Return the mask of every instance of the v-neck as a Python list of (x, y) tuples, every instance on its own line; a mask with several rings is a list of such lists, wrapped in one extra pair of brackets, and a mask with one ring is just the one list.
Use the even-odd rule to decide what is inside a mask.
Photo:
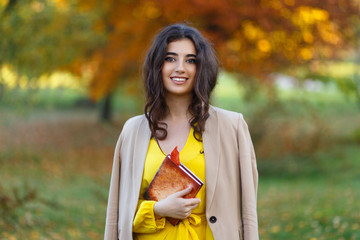
[[(180, 152), (179, 150), (179, 154), (182, 154), (186, 148), (189, 143), (192, 132), (193, 134), (193, 129), (191, 126), (186, 142), (184, 146), (181, 150)], [(165, 155), (163, 156), (166, 156), (172, 152), (169, 153), (165, 153), (160, 146), (160, 145), (157, 139), (155, 138), (154, 138), (156, 142), (158, 149), (159, 150)], [(175, 145), (173, 149), (176, 147)]]

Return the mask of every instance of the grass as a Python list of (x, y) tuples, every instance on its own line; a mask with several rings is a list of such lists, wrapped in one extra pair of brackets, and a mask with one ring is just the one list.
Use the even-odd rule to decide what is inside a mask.
[[(2, 194), (16, 202), (31, 189), (35, 190), (36, 196), (27, 202), (13, 209), (7, 214), (3, 214), (0, 223), (0, 239), (97, 239), (102, 238), (105, 215), (109, 177), (111, 168), (114, 145), (120, 131), (122, 122), (112, 125), (98, 124), (95, 112), (89, 110), (83, 111), (70, 110), (62, 112), (36, 111), (25, 118), (14, 118), (17, 113), (7, 110), (5, 115), (2, 111), (0, 135), (0, 169)], [(19, 189), (20, 197), (15, 197), (12, 193), (12, 189)]]
[[(125, 98), (123, 93), (116, 97), (116, 105), (117, 113), (112, 124), (99, 123), (96, 109), (78, 109), (71, 104), (82, 94), (63, 93), (59, 92), (53, 99), (52, 108), (45, 104), (46, 97), (29, 109), (23, 109), (10, 101), (0, 103), (0, 200), (16, 207), (1, 208), (0, 229), (0, 239), (101, 239), (103, 236), (107, 198), (114, 146), (124, 121), (128, 116), (141, 112), (137, 106), (141, 105), (138, 100)], [(360, 239), (360, 204), (358, 200), (360, 196), (360, 175), (358, 170), (360, 166), (360, 148), (352, 134), (359, 124), (360, 115), (355, 103), (344, 101), (341, 97), (327, 104), (324, 97), (317, 101), (315, 95), (310, 102), (301, 97), (281, 101), (281, 107), (269, 108), (266, 100), (259, 100), (246, 104), (241, 97), (237, 96), (234, 85), (225, 81), (226, 88), (217, 90), (214, 101), (216, 105), (243, 112), (251, 125), (261, 111), (268, 117), (262, 120), (267, 122), (272, 129), (277, 129), (275, 124), (290, 123), (291, 128), (301, 132), (304, 128), (295, 124), (312, 123), (308, 115), (315, 111), (321, 124), (329, 124), (329, 135), (319, 136), (333, 139), (312, 152), (302, 153), (280, 151), (269, 157), (261, 153), (261, 141), (254, 146), (258, 149), (258, 166), (260, 177), (258, 196), (259, 229), (261, 239), (306, 239), (311, 240), (330, 239)], [(275, 142), (282, 137), (282, 131), (274, 131), (275, 135), (270, 137), (265, 143)], [(17, 101), (24, 103), (25, 99), (20, 96)], [(124, 104), (119, 100), (123, 100), (130, 105)]]
[(347, 183), (340, 182), (336, 183), (330, 182), (328, 178), (320, 179), (306, 179), (288, 180), (270, 179), (264, 178), (259, 190), (259, 217), (260, 233), (263, 239), (359, 239), (359, 213), (354, 209), (359, 209), (359, 203), (355, 200), (359, 198), (359, 192), (350, 189), (357, 187), (355, 181)]
[(353, 145), (343, 146), (324, 152), (320, 152), (313, 156), (313, 161), (304, 162), (301, 166), (297, 168), (295, 174), (291, 169), (289, 162), (284, 162), (281, 168), (266, 169), (266, 165), (260, 166), (259, 171), (261, 176), (259, 188), (259, 201), (258, 206), (260, 231), (263, 239), (360, 239), (360, 213), (356, 210), (360, 208), (360, 204), (357, 200), (360, 196), (359, 185), (360, 179), (360, 175), (357, 170), (360, 166), (360, 154), (359, 145)]

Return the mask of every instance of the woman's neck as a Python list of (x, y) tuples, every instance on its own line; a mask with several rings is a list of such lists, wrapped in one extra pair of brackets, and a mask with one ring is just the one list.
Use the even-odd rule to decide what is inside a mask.
[(165, 121), (177, 122), (186, 120), (187, 122), (191, 117), (189, 111), (188, 113), (188, 108), (191, 103), (191, 97), (185, 96), (177, 97), (179, 96), (167, 96), (166, 101), (167, 107), (168, 105), (169, 112), (165, 119)]

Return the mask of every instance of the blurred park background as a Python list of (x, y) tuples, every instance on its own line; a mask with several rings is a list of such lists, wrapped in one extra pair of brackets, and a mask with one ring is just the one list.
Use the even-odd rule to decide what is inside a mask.
[(163, 27), (174, 22), (188, 22), (199, 29), (215, 46), (221, 65), (221, 73), (212, 100), (213, 105), (243, 113), (249, 125), (256, 151), (260, 177), (258, 197), (259, 230), (261, 239), (305, 239), (309, 240), (348, 239), (360, 239), (360, 0), (193, 0), (189, 1), (139, 0), (0, 0), (0, 239), (102, 239), (113, 151), (123, 123), (130, 117), (142, 113), (144, 98), (141, 80), (141, 67), (144, 56), (154, 36)]

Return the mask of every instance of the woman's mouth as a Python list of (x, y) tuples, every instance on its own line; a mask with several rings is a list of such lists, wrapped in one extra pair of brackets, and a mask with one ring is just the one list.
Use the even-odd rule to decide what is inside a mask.
[(185, 83), (185, 81), (189, 78), (181, 77), (170, 77), (172, 81), (173, 81), (178, 84)]

